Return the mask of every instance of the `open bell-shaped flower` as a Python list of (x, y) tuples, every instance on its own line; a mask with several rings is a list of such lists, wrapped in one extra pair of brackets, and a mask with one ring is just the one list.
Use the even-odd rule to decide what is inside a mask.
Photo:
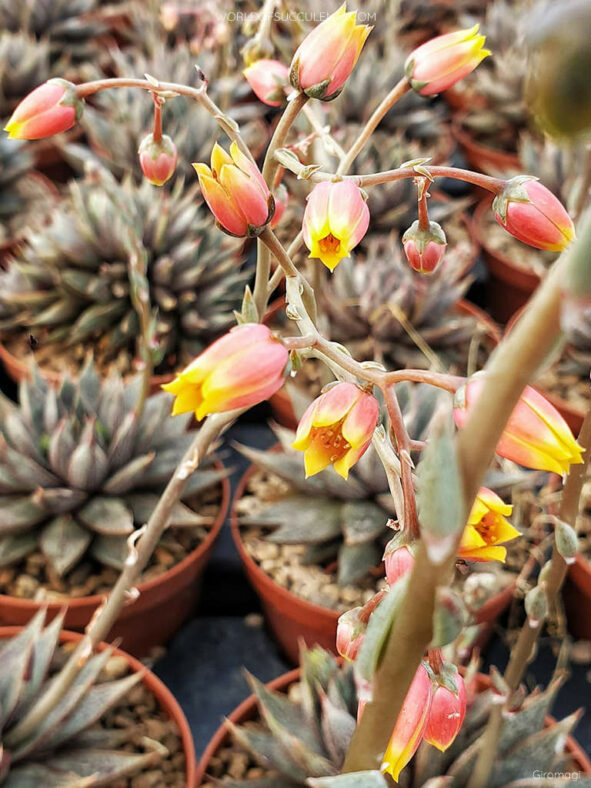
[(324, 182), (317, 184), (308, 196), (304, 214), (302, 231), (304, 240), (310, 252), (310, 258), (319, 258), (332, 272), (342, 259), (348, 257), (351, 251), (363, 238), (369, 226), (369, 210), (360, 189), (350, 181)]
[(509, 504), (505, 504), (499, 496), (488, 488), (481, 487), (477, 495), (464, 530), (458, 552), (460, 558), (473, 561), (487, 561), (496, 560), (504, 562), (506, 557), (506, 548), (503, 544), (520, 536), (520, 533), (505, 517), (511, 515), (513, 507)]
[(299, 423), (293, 447), (304, 452), (306, 477), (312, 476), (332, 464), (336, 472), (346, 479), (350, 469), (361, 457), (368, 448), (379, 417), (379, 406), (375, 396), (352, 383), (342, 382), (334, 385), (312, 402), (303, 415)]
[(241, 151), (236, 142), (232, 142), (229, 155), (217, 142), (214, 146), (211, 157), (211, 168), (202, 163), (194, 163), (203, 195), (219, 226), (229, 234), (240, 237), (253, 237), (259, 235), (272, 218), (274, 211), (274, 200), (257, 166)]

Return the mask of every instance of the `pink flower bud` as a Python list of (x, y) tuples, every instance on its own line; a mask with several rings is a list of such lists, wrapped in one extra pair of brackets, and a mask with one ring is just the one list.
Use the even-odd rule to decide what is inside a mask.
[(479, 24), (472, 28), (461, 30), (437, 37), (420, 46), (411, 53), (405, 62), (405, 73), (413, 89), (421, 95), (432, 95), (446, 90), (473, 71), (485, 57), (492, 53), (484, 48), (485, 36), (478, 34)]
[(365, 42), (372, 28), (364, 25), (356, 25), (356, 12), (347, 13), (345, 2), (340, 8), (310, 32), (296, 51), (291, 64), (290, 77), (292, 86), (310, 97), (327, 101), (334, 99), (339, 94), (352, 71), (357, 61)]
[[(583, 462), (582, 449), (577, 443), (568, 425), (560, 414), (540, 393), (530, 386), (526, 386), (506, 425), (503, 433), (496, 447), (496, 453), (512, 461), (529, 468), (554, 472), (558, 474), (568, 473), (571, 464), (579, 464)], [(456, 393), (454, 412), (454, 418), (458, 427), (463, 427), (473, 404), (479, 397), (485, 382), (485, 375), (477, 374), (470, 379), (465, 386)]]
[(357, 607), (346, 612), (339, 617), (337, 628), (336, 647), (339, 654), (347, 660), (354, 661), (356, 658), (364, 638), (367, 625), (360, 618), (360, 614), (364, 608)]
[(418, 272), (424, 274), (431, 274), (436, 270), (443, 259), (446, 249), (446, 237), (444, 231), (438, 223), (431, 221), (427, 230), (421, 230), (417, 219), (406, 231), (402, 237), (402, 241), (407, 259), (411, 267)]
[(497, 196), (493, 202), (493, 210), (497, 221), (502, 227), (519, 240), (536, 248), (548, 251), (561, 251), (567, 247), (575, 237), (574, 225), (568, 213), (561, 203), (546, 187), (530, 176), (516, 176), (506, 182), (503, 192)]
[(279, 224), (286, 210), (289, 200), (289, 194), (285, 186), (281, 183), (274, 192), (275, 207), (275, 211), (270, 225), (272, 230)]
[(384, 761), (381, 768), (383, 772), (389, 773), (397, 783), (401, 770), (407, 765), (415, 753), (423, 737), (431, 705), (433, 693), (432, 680), (424, 664), (421, 663), (410, 686), (399, 715), (384, 756)]
[(393, 585), (402, 577), (411, 571), (414, 565), (415, 560), (413, 555), (407, 546), (400, 546), (389, 552), (387, 548), (384, 557), (386, 576), (388, 584)]
[(310, 404), (299, 423), (293, 447), (304, 452), (306, 477), (312, 476), (332, 464), (336, 472), (346, 479), (350, 469), (361, 457), (368, 448), (379, 417), (379, 406), (375, 397), (355, 384), (343, 382), (335, 384)]
[(273, 336), (267, 326), (260, 324), (244, 324), (236, 327), (212, 344), (192, 362), (170, 383), (161, 387), (175, 396), (173, 415), (194, 412), (197, 420), (203, 419), (207, 414), (223, 412), (258, 404), (272, 395), (282, 386), (290, 353), (280, 340)]
[(82, 115), (84, 104), (83, 100), (78, 98), (75, 85), (63, 79), (55, 78), (39, 86), (24, 98), (17, 106), (4, 129), (8, 133), (10, 138), (34, 140), (49, 137), (68, 130), (73, 127)]
[(289, 83), (289, 68), (279, 61), (271, 59), (259, 59), (245, 69), (243, 73), (253, 91), (262, 102), (270, 106), (279, 107), (286, 101), (286, 89)]
[(310, 252), (310, 258), (319, 258), (332, 272), (342, 259), (348, 257), (352, 249), (361, 241), (368, 229), (370, 214), (361, 190), (349, 180), (338, 182), (322, 182), (316, 185), (308, 196), (302, 227), (304, 241)]
[(201, 163), (194, 163), (203, 195), (219, 226), (230, 235), (241, 237), (256, 237), (272, 219), (274, 211), (274, 200), (257, 166), (241, 151), (236, 142), (232, 142), (229, 155), (216, 142), (211, 155), (211, 168)]
[(466, 692), (463, 677), (456, 672), (455, 681), (457, 692), (441, 684), (437, 686), (434, 692), (424, 734), (424, 740), (441, 751), (447, 750), (455, 739), (463, 724), (466, 712)]
[(159, 142), (155, 141), (152, 132), (142, 140), (138, 151), (141, 169), (146, 177), (153, 185), (160, 186), (170, 179), (174, 173), (177, 161), (177, 150), (175, 144), (169, 136), (163, 135)]

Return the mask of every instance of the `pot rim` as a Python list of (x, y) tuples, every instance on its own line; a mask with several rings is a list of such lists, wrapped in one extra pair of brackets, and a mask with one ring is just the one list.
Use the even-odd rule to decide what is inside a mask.
[[(204, 540), (181, 561), (158, 576), (137, 584), (140, 595), (159, 586), (164, 586), (178, 575), (182, 573), (202, 556), (212, 545), (218, 536), (225, 521), (231, 501), (231, 489), (229, 479), (226, 475), (220, 482), (222, 494), (219, 511), (215, 521)], [(28, 610), (32, 613), (41, 608), (46, 608), (52, 613), (57, 613), (65, 607), (69, 609), (78, 609), (88, 607), (98, 607), (103, 601), (108, 592), (75, 598), (66, 596), (58, 601), (48, 601), (28, 599), (23, 599), (5, 594), (0, 594), (0, 609), (5, 608)], [(124, 619), (124, 610), (133, 611), (133, 602), (122, 609), (119, 620)], [(217, 458), (214, 464), (217, 469), (224, 469), (223, 463)]]
[[(142, 681), (155, 696), (160, 703), (161, 707), (177, 725), (181, 738), (186, 761), (186, 788), (193, 788), (196, 784), (196, 756), (192, 733), (187, 720), (180, 705), (168, 687), (148, 668), (138, 660), (126, 652), (116, 647), (113, 651), (114, 655), (125, 659), (134, 673), (142, 673)], [(67, 630), (61, 630), (59, 643), (79, 642), (85, 635)], [(24, 626), (0, 626), (0, 639), (14, 636), (23, 630)], [(110, 647), (108, 643), (102, 642), (96, 647), (99, 652)]]

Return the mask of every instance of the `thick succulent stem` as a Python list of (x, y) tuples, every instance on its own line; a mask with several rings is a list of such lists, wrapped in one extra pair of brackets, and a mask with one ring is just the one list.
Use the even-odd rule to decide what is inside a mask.
[[(553, 347), (559, 334), (560, 284), (564, 279), (569, 257), (566, 253), (559, 260), (541, 285), (515, 329), (497, 349), (487, 370), (487, 383), (471, 411), (466, 425), (458, 435), (458, 452), (464, 487), (465, 511), (470, 510), (504, 427), (526, 384), (533, 378)], [(420, 542), (405, 599), (388, 638), (383, 658), (374, 680), (374, 700), (366, 706), (362, 719), (356, 730), (342, 771), (353, 772), (378, 768), (408, 689), (432, 636), (432, 617), (437, 587), (449, 583), (455, 562), (455, 557), (461, 536), (460, 531), (455, 548), (441, 564), (432, 564), (424, 547)]]
[(369, 140), (375, 130), (387, 112), (412, 88), (405, 75), (399, 81), (384, 98), (372, 114), (356, 141), (347, 152), (345, 157), (341, 162), (337, 170), (337, 175), (345, 175), (350, 169), (352, 164)]
[[(591, 449), (591, 410), (588, 410), (578, 437), (578, 442), (585, 452), (585, 462), (572, 467), (563, 490), (559, 514), (561, 520), (574, 527), (579, 511), (581, 493), (588, 469)], [(481, 739), (480, 752), (468, 788), (478, 788), (487, 784), (496, 757), (503, 716), (503, 705), (493, 706), (485, 731)], [(543, 620), (534, 625), (529, 619), (524, 622), (515, 645), (511, 651), (510, 659), (504, 674), (504, 680), (512, 693), (518, 688), (532, 655), (535, 644), (544, 626)], [(554, 545), (549, 571), (545, 579), (548, 604), (552, 607), (566, 578), (567, 564)]]
[(210, 446), (219, 436), (245, 409), (209, 416), (201, 428), (173, 474), (157, 504), (137, 544), (132, 548), (117, 582), (108, 596), (104, 605), (98, 609), (83, 638), (72, 653), (68, 661), (42, 697), (5, 738), (5, 744), (14, 747), (25, 740), (63, 697), (97, 644), (106, 638), (141, 575), (168, 524), (173, 507), (180, 499), (191, 475), (206, 455)]

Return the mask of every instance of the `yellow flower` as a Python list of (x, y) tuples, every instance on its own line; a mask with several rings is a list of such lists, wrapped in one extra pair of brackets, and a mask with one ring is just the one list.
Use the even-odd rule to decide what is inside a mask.
[(506, 557), (506, 549), (503, 545), (521, 535), (505, 517), (511, 515), (513, 506), (504, 503), (500, 497), (487, 488), (481, 487), (478, 493), (462, 536), (458, 556), (467, 560), (478, 561), (487, 561), (496, 560), (504, 562)]

